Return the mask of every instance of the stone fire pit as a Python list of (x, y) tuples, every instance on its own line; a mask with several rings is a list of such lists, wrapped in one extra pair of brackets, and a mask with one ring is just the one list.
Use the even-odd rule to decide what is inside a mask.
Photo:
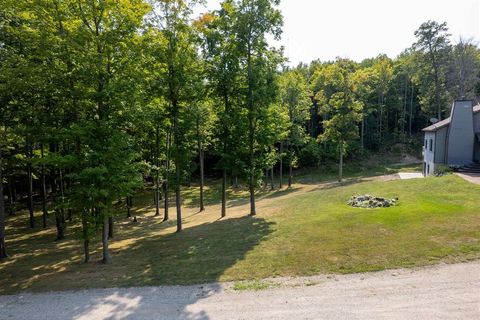
[(388, 199), (380, 197), (378, 197), (370, 195), (361, 195), (359, 196), (352, 196), (348, 202), (348, 206), (349, 205), (353, 207), (364, 208), (378, 208), (389, 207), (397, 205), (398, 201), (398, 198), (392, 199)]

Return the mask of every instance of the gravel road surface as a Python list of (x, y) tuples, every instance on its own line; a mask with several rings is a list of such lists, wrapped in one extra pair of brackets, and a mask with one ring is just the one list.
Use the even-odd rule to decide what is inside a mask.
[(290, 319), (480, 319), (480, 260), (475, 262), (410, 269), (404, 269), (348, 275), (319, 276), (300, 278), (286, 278), (266, 280), (260, 283), (271, 287), (261, 290), (234, 290), (234, 284), (212, 284), (192, 286), (169, 286), (130, 288), (95, 289), (78, 291), (0, 296), (0, 320), (69, 319), (93, 320), (98, 319)]

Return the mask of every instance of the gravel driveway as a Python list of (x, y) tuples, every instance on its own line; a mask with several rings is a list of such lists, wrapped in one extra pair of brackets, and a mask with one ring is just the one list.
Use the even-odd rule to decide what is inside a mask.
[(319, 276), (304, 278), (293, 278), (275, 279), (268, 281), (272, 288), (256, 291), (235, 291), (232, 284), (212, 284), (200, 286), (174, 286), (115, 289), (95, 289), (82, 291), (0, 296), (0, 319), (46, 319), (50, 320), (61, 319), (208, 319), (480, 319), (480, 260), (475, 262), (411, 269), (394, 270), (370, 273), (335, 276)]

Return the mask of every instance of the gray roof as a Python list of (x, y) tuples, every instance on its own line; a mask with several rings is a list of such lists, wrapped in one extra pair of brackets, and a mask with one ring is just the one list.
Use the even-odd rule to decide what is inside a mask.
[[(451, 118), (450, 117), (436, 123), (429, 126), (423, 129), (422, 130), (422, 131), (427, 132), (434, 132), (444, 127), (449, 125), (450, 123)], [(477, 113), (480, 112), (480, 105), (477, 105), (473, 107), (473, 113)]]

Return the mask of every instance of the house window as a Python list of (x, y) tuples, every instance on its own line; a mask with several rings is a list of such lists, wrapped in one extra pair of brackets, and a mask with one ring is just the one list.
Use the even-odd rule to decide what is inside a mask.
[(424, 146), (426, 150), (428, 147), (428, 141), (429, 140), (425, 139), (425, 143)]
[(430, 146), (429, 150), (432, 151), (433, 151), (433, 139), (430, 139)]
[(428, 163), (427, 168), (427, 175), (431, 174), (430, 173), (430, 166)]

